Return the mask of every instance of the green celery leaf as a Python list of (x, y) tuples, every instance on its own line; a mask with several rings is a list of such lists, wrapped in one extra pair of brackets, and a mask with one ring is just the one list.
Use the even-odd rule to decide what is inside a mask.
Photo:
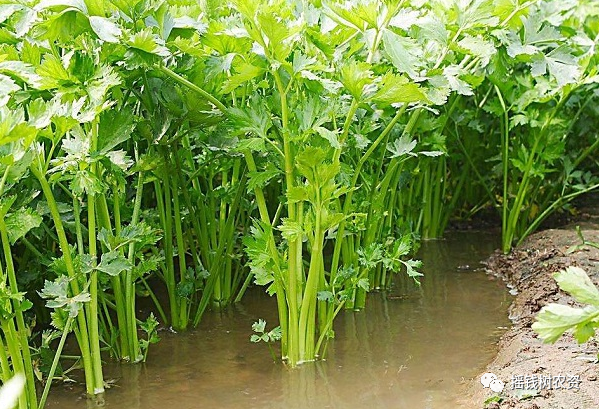
[(247, 187), (248, 191), (252, 191), (257, 188), (264, 188), (268, 184), (270, 180), (281, 174), (282, 172), (269, 162), (266, 169), (262, 171), (248, 172), (248, 180)]
[(561, 289), (574, 297), (579, 302), (593, 305), (599, 307), (599, 291), (596, 286), (592, 283), (590, 279), (584, 270), (578, 267), (571, 266), (555, 274), (555, 279)]
[(103, 41), (111, 43), (118, 43), (121, 35), (122, 31), (119, 26), (107, 18), (103, 17), (95, 16), (90, 16), (89, 19), (90, 24), (93, 30), (99, 38)]
[(409, 136), (403, 136), (388, 144), (387, 150), (392, 153), (392, 158), (400, 157), (405, 155), (418, 156), (413, 151), (417, 144), (416, 140), (412, 140)]
[(317, 298), (319, 301), (332, 302), (334, 299), (333, 293), (329, 291), (326, 291), (322, 290), (324, 291), (319, 291), (317, 294)]
[(221, 89), (221, 93), (227, 94), (238, 88), (247, 82), (257, 77), (262, 75), (266, 70), (262, 67), (256, 66), (252, 64), (244, 62), (244, 63), (237, 67), (235, 67), (236, 73), (227, 79), (227, 80), (223, 85)]
[(426, 102), (428, 100), (418, 84), (411, 82), (406, 78), (389, 72), (384, 75), (378, 90), (371, 98), (374, 102), (381, 103), (384, 105), (388, 104), (403, 103)]
[(411, 38), (401, 36), (389, 30), (385, 30), (382, 37), (385, 50), (392, 62), (399, 72), (404, 73), (413, 78), (418, 78), (419, 76), (418, 71), (424, 67), (424, 62), (420, 59), (422, 52), (422, 48)]
[(117, 251), (111, 251), (102, 255), (100, 264), (96, 268), (98, 270), (103, 272), (111, 276), (116, 276), (122, 272), (130, 269), (132, 266), (128, 260), (121, 254)]
[(406, 272), (408, 276), (415, 279), (419, 277), (424, 275), (416, 270), (422, 266), (422, 262), (419, 260), (411, 260), (411, 259), (406, 261), (402, 261), (402, 263), (406, 268)]
[(581, 325), (582, 331), (579, 335), (579, 339), (583, 339), (588, 333), (586, 326), (591, 322), (599, 318), (599, 308), (592, 306), (588, 306), (583, 309), (552, 303), (542, 308), (531, 327), (545, 343), (553, 343), (565, 332)]
[(299, 222), (290, 220), (289, 218), (282, 218), (282, 224), (276, 228), (281, 231), (284, 238), (289, 241), (297, 240), (302, 238), (303, 234), (303, 230), (302, 226)]
[(362, 99), (363, 93), (366, 86), (372, 83), (373, 79), (372, 78), (373, 73), (370, 69), (370, 65), (366, 63), (353, 61), (341, 67), (340, 78), (341, 82), (347, 90), (355, 99), (360, 100)]
[(32, 229), (40, 226), (42, 219), (40, 215), (30, 208), (21, 208), (14, 212), (7, 215), (5, 219), (5, 222), (8, 233), (10, 243), (14, 245), (16, 241), (23, 237)]
[(332, 147), (336, 149), (340, 149), (341, 145), (339, 141), (337, 132), (332, 131), (323, 127), (318, 126), (313, 129), (320, 135), (320, 136), (328, 141)]

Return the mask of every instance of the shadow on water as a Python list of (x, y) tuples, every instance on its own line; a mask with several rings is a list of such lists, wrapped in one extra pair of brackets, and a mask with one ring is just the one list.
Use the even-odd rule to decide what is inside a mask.
[[(116, 384), (106, 394), (104, 407), (137, 409), (194, 408), (360, 408), (455, 409), (461, 381), (477, 374), (493, 356), (496, 342), (503, 331), (498, 328), (508, 325), (507, 308), (511, 300), (502, 283), (489, 279), (480, 268), (480, 261), (487, 257), (499, 243), (491, 233), (451, 233), (449, 240), (423, 242), (419, 256), (424, 261), (422, 287), (401, 278), (389, 294), (373, 294), (369, 297), (366, 310), (358, 313), (347, 311), (342, 313), (335, 324), (336, 338), (330, 345), (328, 360), (291, 370), (273, 362), (265, 345), (249, 343), (251, 324), (259, 318), (267, 319), (269, 329), (276, 321), (276, 302), (258, 289), (248, 294), (243, 303), (223, 313), (208, 313), (198, 331), (181, 334), (161, 333), (162, 341), (151, 348), (148, 363), (141, 365), (106, 365), (106, 379), (116, 379)], [(66, 409), (97, 407), (79, 395), (82, 389), (77, 386), (70, 390), (58, 385), (51, 394), (48, 407)]]

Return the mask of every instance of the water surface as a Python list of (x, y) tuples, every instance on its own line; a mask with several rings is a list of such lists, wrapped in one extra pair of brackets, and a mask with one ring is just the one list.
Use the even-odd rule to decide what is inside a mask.
[[(251, 324), (259, 318), (267, 319), (269, 329), (276, 321), (276, 302), (258, 289), (249, 293), (242, 303), (223, 313), (208, 312), (199, 329), (183, 334), (161, 333), (161, 343), (151, 346), (147, 363), (139, 365), (107, 364), (104, 377), (115, 382), (105, 395), (104, 407), (133, 409), (252, 408), (344, 408), (455, 409), (462, 382), (477, 375), (492, 358), (496, 350), (495, 344), (507, 324), (507, 308), (511, 300), (502, 283), (489, 279), (481, 269), (480, 262), (500, 244), (491, 233), (452, 233), (447, 240), (423, 242), (419, 256), (424, 261), (422, 287), (415, 286), (408, 280), (400, 280), (389, 294), (373, 294), (368, 298), (366, 310), (361, 312), (343, 311), (335, 322), (336, 339), (330, 343), (327, 360), (292, 370), (273, 362), (265, 344), (250, 344)], [(50, 395), (48, 407), (52, 409), (94, 408), (98, 405), (81, 397), (82, 385), (67, 388), (57, 385)]]

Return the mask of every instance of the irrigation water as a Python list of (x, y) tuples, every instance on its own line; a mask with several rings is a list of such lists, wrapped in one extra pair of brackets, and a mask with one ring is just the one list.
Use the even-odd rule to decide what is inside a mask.
[[(138, 365), (106, 364), (106, 379), (115, 381), (105, 395), (104, 407), (135, 409), (250, 408), (398, 408), (455, 409), (464, 380), (476, 376), (495, 353), (497, 340), (508, 325), (507, 309), (511, 299), (502, 282), (489, 279), (479, 263), (501, 244), (497, 236), (486, 232), (450, 233), (448, 240), (424, 241), (418, 255), (424, 261), (422, 284), (419, 288), (410, 282), (398, 282), (392, 291), (369, 297), (367, 308), (362, 312), (344, 311), (335, 325), (336, 338), (329, 346), (327, 360), (290, 370), (273, 361), (265, 344), (250, 344), (251, 324), (259, 318), (267, 319), (269, 329), (276, 323), (276, 301), (262, 293), (261, 288), (255, 289), (239, 304), (224, 313), (208, 312), (199, 330), (181, 334), (161, 333), (161, 342), (151, 348), (149, 362)], [(57, 384), (49, 396), (48, 408), (65, 409), (94, 408), (98, 405), (84, 398), (82, 385), (64, 387)]]

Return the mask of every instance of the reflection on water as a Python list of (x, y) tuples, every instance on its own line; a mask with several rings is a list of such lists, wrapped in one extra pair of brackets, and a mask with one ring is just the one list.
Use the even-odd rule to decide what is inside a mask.
[[(510, 300), (502, 284), (491, 280), (481, 271), (479, 261), (488, 256), (498, 243), (491, 234), (470, 233), (453, 233), (449, 240), (424, 242), (419, 257), (424, 261), (422, 287), (417, 287), (407, 280), (399, 280), (390, 295), (374, 294), (368, 298), (366, 311), (341, 313), (335, 325), (337, 337), (329, 346), (328, 359), (293, 370), (272, 362), (266, 345), (250, 344), (251, 324), (259, 318), (267, 319), (269, 329), (276, 322), (276, 303), (258, 289), (247, 296), (243, 303), (223, 313), (207, 313), (200, 329), (184, 334), (161, 333), (162, 341), (151, 347), (148, 362), (142, 365), (106, 365), (106, 379), (116, 379), (116, 384), (106, 392), (105, 407), (139, 409), (240, 408), (359, 408), (454, 409), (462, 380), (476, 375), (492, 357), (500, 331), (498, 327), (508, 325), (506, 310)], [(50, 395), (48, 408), (64, 409), (97, 407), (79, 395), (84, 389), (79, 384), (70, 390), (58, 385)]]

